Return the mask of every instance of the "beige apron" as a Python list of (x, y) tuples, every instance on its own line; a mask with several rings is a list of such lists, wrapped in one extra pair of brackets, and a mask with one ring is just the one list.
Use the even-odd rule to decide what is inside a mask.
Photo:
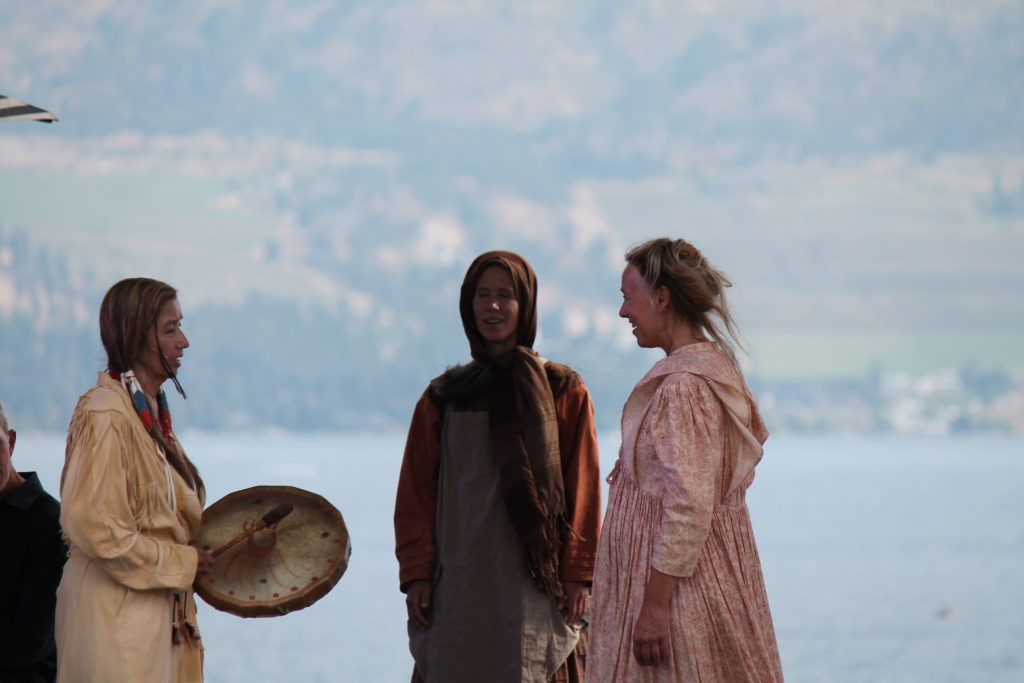
[(443, 419), (437, 526), (437, 556), (428, 630), (409, 624), (410, 650), (426, 683), (445, 682), (531, 683), (547, 681), (569, 656), (578, 641), (578, 629), (567, 625), (553, 600), (536, 588), (523, 568), (523, 556), (502, 499), (499, 473), (490, 446), (488, 413), (461, 411), (447, 408)]

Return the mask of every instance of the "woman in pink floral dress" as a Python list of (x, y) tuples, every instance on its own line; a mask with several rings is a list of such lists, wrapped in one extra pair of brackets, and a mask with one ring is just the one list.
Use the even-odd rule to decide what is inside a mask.
[(629, 319), (639, 347), (663, 349), (667, 354), (637, 384), (623, 409), (621, 454), (609, 479), (612, 486), (595, 568), (592, 636), (587, 678), (599, 682), (654, 681), (783, 681), (781, 665), (745, 496), (768, 434), (740, 371), (729, 340), (737, 337), (723, 292), (731, 283), (687, 241), (655, 239), (629, 251), (622, 279), (623, 302), (619, 316)]

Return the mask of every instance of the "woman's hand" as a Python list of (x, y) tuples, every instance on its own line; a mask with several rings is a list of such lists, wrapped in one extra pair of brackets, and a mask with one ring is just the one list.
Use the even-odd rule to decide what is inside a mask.
[(572, 582), (568, 581), (564, 583), (565, 597), (560, 601), (558, 606), (563, 612), (567, 625), (574, 626), (580, 623), (590, 603), (590, 588), (588, 584), (583, 582)]
[(621, 469), (621, 460), (617, 459), (615, 463), (611, 472), (606, 476), (605, 480), (609, 485), (613, 483), (619, 474)]
[(211, 551), (201, 549), (197, 549), (198, 555), (198, 561), (197, 576), (205, 575), (211, 571), (214, 563), (214, 557)]
[(678, 578), (662, 573), (652, 567), (643, 602), (633, 632), (633, 648), (634, 656), (641, 665), (648, 666), (657, 665), (669, 655), (669, 606)]
[(638, 616), (633, 633), (633, 648), (634, 656), (641, 665), (657, 665), (669, 654), (669, 644), (668, 607), (653, 606), (645, 602)]
[(430, 581), (424, 580), (414, 580), (409, 583), (406, 598), (407, 609), (409, 618), (415, 625), (424, 630), (429, 627), (429, 622), (426, 615), (426, 612), (430, 605), (432, 593), (432, 585)]

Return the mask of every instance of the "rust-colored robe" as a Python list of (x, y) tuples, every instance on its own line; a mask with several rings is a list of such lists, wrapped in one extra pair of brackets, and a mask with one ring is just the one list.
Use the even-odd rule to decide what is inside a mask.
[(197, 550), (187, 545), (199, 529), (203, 505), (202, 494), (192, 490), (157, 450), (121, 384), (102, 372), (96, 386), (81, 397), (70, 424), (61, 491), (61, 524), (71, 552), (57, 594), (56, 633), (59, 683), (138, 683), (195, 683), (202, 680), (202, 647), (198, 644), (171, 644), (175, 592), (184, 596), (190, 621), (195, 624), (195, 605), (191, 587), (197, 570)]
[[(524, 573), (519, 546), (505, 512), (487, 430), (487, 413), (479, 409), (438, 408), (425, 393), (415, 407), (399, 481), (395, 513), (396, 547), (403, 592), (410, 581), (421, 579), (434, 582), (429, 629), (425, 632), (410, 623), (410, 647), (421, 676), (430, 683), (437, 680), (533, 681), (543, 669), (545, 680), (563, 663), (576, 644), (578, 629), (567, 627), (550, 598), (535, 588)], [(568, 519), (575, 533), (567, 539), (560, 564), (561, 581), (592, 582), (600, 524), (600, 472), (592, 403), (585, 385), (578, 380), (554, 395)]]

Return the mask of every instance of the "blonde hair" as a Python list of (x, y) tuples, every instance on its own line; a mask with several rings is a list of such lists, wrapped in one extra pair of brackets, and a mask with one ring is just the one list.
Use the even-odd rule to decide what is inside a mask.
[(8, 422), (2, 402), (0, 402), (0, 431), (6, 433), (10, 431)]
[(684, 239), (656, 238), (630, 248), (625, 255), (625, 260), (636, 269), (653, 290), (663, 285), (669, 293), (673, 310), (683, 320), (705, 334), (738, 367), (735, 348), (744, 349), (739, 332), (726, 300), (725, 289), (733, 285), (724, 273), (713, 267), (695, 246)]

